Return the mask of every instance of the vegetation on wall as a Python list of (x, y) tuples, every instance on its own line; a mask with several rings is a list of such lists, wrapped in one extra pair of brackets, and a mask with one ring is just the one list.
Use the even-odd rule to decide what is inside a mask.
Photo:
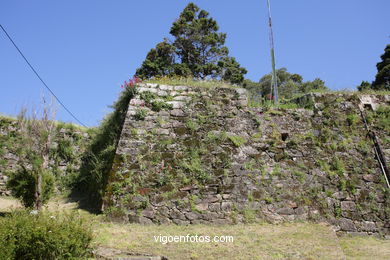
[(111, 169), (115, 154), (115, 152), (119, 139), (129, 103), (136, 93), (136, 89), (135, 86), (127, 86), (121, 94), (119, 98), (112, 107), (113, 111), (109, 114), (108, 114), (94, 134), (90, 144), (82, 159), (82, 164), (80, 170), (80, 174), (75, 187), (74, 192), (82, 192), (88, 195), (97, 208), (100, 208), (102, 200), (108, 180), (108, 176)]
[[(71, 189), (74, 184), (79, 172), (80, 158), (89, 142), (89, 133), (93, 132), (93, 128), (89, 129), (68, 123), (58, 122), (53, 122), (52, 140), (48, 154), (49, 160), (48, 168), (43, 173), (42, 178), (43, 202), (46, 202), (53, 193), (66, 193)], [(8, 176), (8, 191), (13, 190), (13, 195), (21, 199), (25, 206), (31, 207), (33, 202), (36, 183), (35, 177), (39, 169), (39, 164), (42, 160), (33, 160), (34, 153), (28, 152), (27, 145), (20, 128), (20, 120), (10, 117), (0, 116), (0, 174)], [(32, 138), (29, 134), (27, 138)]]

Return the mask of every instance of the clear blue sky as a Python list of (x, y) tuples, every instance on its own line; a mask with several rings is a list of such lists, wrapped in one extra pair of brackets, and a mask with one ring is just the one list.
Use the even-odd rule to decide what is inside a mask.
[[(117, 99), (121, 83), (132, 76), (144, 59), (147, 52), (165, 37), (169, 36), (169, 30), (172, 23), (189, 1), (133, 0), (68, 0), (64, 1), (42, 0), (0, 0), (0, 22), (8, 31), (33, 65), (52, 89), (79, 119), (89, 126), (96, 126), (109, 110), (108, 106)], [(286, 67), (290, 72), (302, 74), (305, 80), (312, 80), (319, 76), (332, 89), (353, 88), (363, 80), (373, 81), (377, 65), (386, 45), (390, 43), (389, 0), (272, 0), (277, 68)], [(206, 11), (219, 23), (220, 31), (228, 34), (226, 43), (231, 53), (248, 71), (247, 78), (258, 81), (260, 77), (270, 71), (270, 64), (266, 0), (196, 0), (192, 1)], [(38, 105), (43, 90), (42, 86), (4, 35), (0, 31), (0, 114), (16, 115), (22, 106)], [(56, 119), (64, 121), (74, 121), (60, 107)]]

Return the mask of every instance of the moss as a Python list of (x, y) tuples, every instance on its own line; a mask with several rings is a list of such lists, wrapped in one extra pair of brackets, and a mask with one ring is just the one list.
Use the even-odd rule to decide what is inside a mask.
[(227, 136), (230, 141), (237, 147), (239, 147), (248, 142), (247, 141), (244, 137), (243, 137), (236, 135), (229, 135)]

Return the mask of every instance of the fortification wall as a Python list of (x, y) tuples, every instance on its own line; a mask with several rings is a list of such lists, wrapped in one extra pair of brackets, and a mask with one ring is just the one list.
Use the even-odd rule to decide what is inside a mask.
[[(390, 203), (389, 192), (387, 188), (358, 109), (361, 101), (357, 95), (343, 94), (312, 95), (308, 101), (301, 104), (311, 109), (277, 109), (248, 107), (246, 91), (240, 88), (203, 88), (142, 84), (138, 89), (139, 94), (130, 102), (104, 200), (103, 209), (114, 218), (124, 221), (148, 224), (155, 223), (195, 224), (200, 223), (222, 224), (261, 221), (277, 222), (301, 220), (328, 221), (339, 231), (370, 234), (376, 233), (389, 234)], [(388, 162), (389, 156), (389, 132), (379, 124), (373, 111), (371, 125), (378, 132)], [(378, 105), (389, 106), (389, 96), (374, 96)]]
[[(52, 150), (50, 166), (50, 169), (56, 178), (57, 189), (64, 189), (73, 176), (74, 177), (78, 175), (78, 171), (81, 164), (81, 157), (90, 140), (89, 134), (85, 130), (81, 130), (79, 127), (68, 124), (58, 123), (55, 134)], [(8, 175), (12, 172), (17, 170), (20, 166), (18, 152), (17, 154), (15, 143), (18, 142), (19, 130), (16, 118), (4, 117), (0, 116), (0, 196), (6, 196), (11, 195), (10, 191), (6, 189), (6, 183), (8, 179)]]

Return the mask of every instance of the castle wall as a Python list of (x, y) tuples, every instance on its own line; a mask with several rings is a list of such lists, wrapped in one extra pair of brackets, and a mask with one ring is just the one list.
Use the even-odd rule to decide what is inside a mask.
[[(223, 224), (263, 221), (276, 222), (303, 220), (325, 221), (335, 226), (338, 231), (371, 234), (375, 233), (390, 234), (390, 204), (389, 193), (375, 157), (371, 140), (367, 136), (358, 108), (361, 100), (355, 95), (332, 94), (312, 96), (313, 109), (294, 108), (288, 109), (254, 108), (248, 106), (246, 91), (240, 88), (204, 88), (143, 84), (138, 89), (139, 95), (130, 102), (104, 200), (104, 211), (114, 218), (124, 221), (148, 224), (155, 223), (196, 224), (200, 223)], [(379, 135), (388, 161), (389, 157), (389, 133), (381, 131)], [(376, 100), (377, 104), (388, 105), (387, 97)]]
[[(57, 189), (65, 189), (67, 178), (71, 178), (77, 174), (81, 163), (81, 156), (84, 152), (89, 142), (90, 138), (89, 134), (85, 131), (73, 126), (69, 124), (58, 123), (52, 145), (52, 153), (49, 167), (57, 180)], [(5, 117), (0, 117), (0, 196), (10, 196), (12, 192), (6, 189), (6, 183), (8, 179), (8, 175), (12, 172), (16, 171), (20, 166), (18, 152), (17, 154), (15, 143), (18, 142), (19, 130), (17, 120), (13, 118)]]

